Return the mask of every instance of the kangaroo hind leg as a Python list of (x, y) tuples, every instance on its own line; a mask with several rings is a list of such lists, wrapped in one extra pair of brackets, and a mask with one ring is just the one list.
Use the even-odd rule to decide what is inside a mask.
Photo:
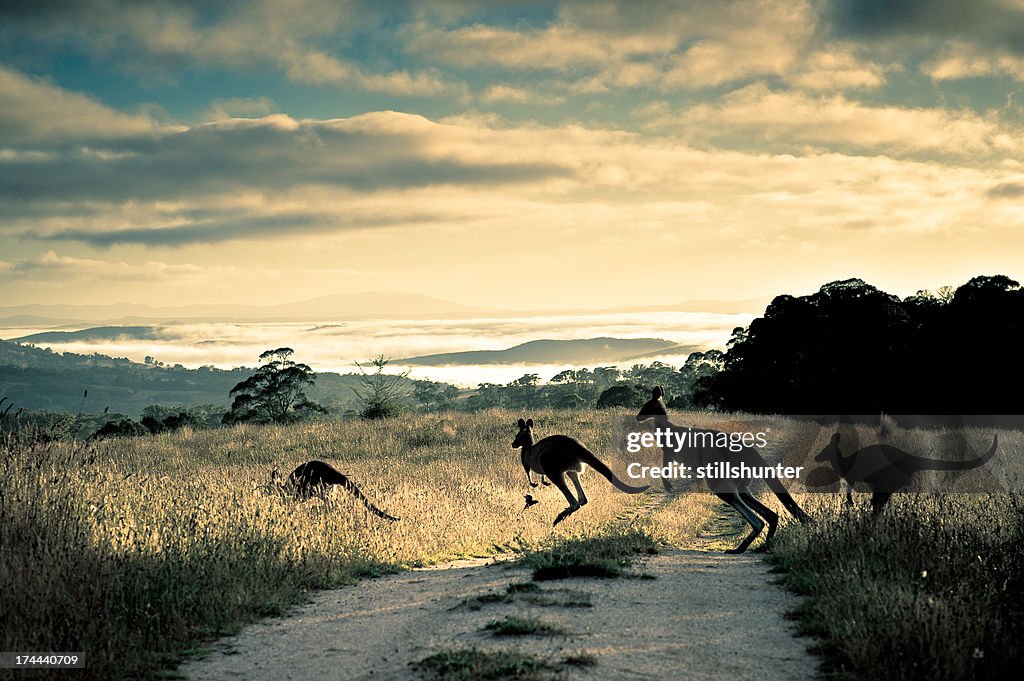
[(891, 498), (891, 493), (881, 492), (875, 492), (873, 494), (871, 499), (872, 511), (875, 515), (879, 514)]
[(574, 485), (577, 493), (578, 505), (581, 506), (586, 505), (588, 501), (579, 479), (579, 473), (576, 471), (569, 471), (565, 474), (572, 482)]
[(760, 533), (764, 527), (764, 523), (744, 502), (736, 492), (715, 492), (716, 496), (732, 506), (743, 518), (751, 526), (751, 532), (737, 547), (725, 551), (725, 553), (732, 554), (736, 554), (743, 553)]
[(569, 506), (558, 515), (554, 521), (553, 526), (557, 526), (560, 522), (580, 508), (580, 505), (575, 498), (566, 483), (564, 473), (560, 472), (549, 476), (553, 483), (562, 492), (569, 504)]
[(739, 494), (741, 500), (768, 523), (768, 531), (765, 540), (765, 544), (770, 543), (778, 528), (779, 516), (767, 506), (762, 503), (748, 491), (744, 491)]

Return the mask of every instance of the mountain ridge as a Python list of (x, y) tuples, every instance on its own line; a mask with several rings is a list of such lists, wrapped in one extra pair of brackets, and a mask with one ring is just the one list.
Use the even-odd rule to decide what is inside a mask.
[(628, 361), (636, 357), (647, 355), (663, 350), (680, 347), (675, 342), (654, 338), (627, 339), (606, 337), (565, 340), (551, 339), (541, 339), (530, 341), (500, 350), (474, 350), (424, 355), (394, 360), (397, 365), (443, 366), (501, 364), (542, 364), (563, 363), (576, 365)]

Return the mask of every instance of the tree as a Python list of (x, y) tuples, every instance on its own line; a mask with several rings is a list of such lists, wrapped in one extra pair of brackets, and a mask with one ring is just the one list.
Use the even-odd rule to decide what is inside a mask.
[(504, 391), (506, 399), (505, 403), (509, 408), (518, 409), (533, 409), (541, 407), (538, 386), (540, 378), (538, 374), (526, 374), (507, 384)]
[(423, 411), (429, 412), (450, 410), (455, 407), (459, 394), (458, 388), (449, 384), (425, 380), (414, 380), (412, 397), (420, 406)]
[(688, 409), (698, 406), (694, 400), (694, 394), (700, 382), (708, 380), (722, 370), (724, 363), (724, 356), (721, 351), (713, 349), (705, 352), (695, 352), (690, 354), (682, 367), (678, 371), (677, 380), (673, 382), (673, 388), (677, 391), (668, 402), (669, 407), (677, 409)]
[(294, 351), (290, 348), (283, 347), (263, 352), (259, 358), (264, 364), (251, 376), (235, 385), (229, 393), (233, 400), (231, 408), (223, 417), (223, 423), (230, 424), (247, 422), (264, 423), (289, 423), (298, 421), (327, 412), (325, 408), (309, 400), (305, 393), (305, 389), (314, 385), (316, 376), (308, 365), (294, 362), (290, 358)]
[(385, 374), (384, 370), (390, 359), (380, 355), (369, 362), (376, 370), (369, 374), (359, 362), (355, 363), (360, 372), (360, 388), (352, 388), (361, 406), (359, 413), (365, 419), (381, 419), (398, 415), (404, 410), (404, 399), (408, 396), (404, 383), (409, 373)]
[(108, 421), (94, 433), (89, 439), (97, 439), (123, 437), (132, 437), (145, 435), (149, 435), (150, 431), (143, 425), (129, 418), (123, 418), (121, 419)]
[(637, 408), (650, 398), (650, 390), (638, 385), (620, 384), (608, 388), (601, 393), (596, 404), (596, 408), (601, 409), (617, 407)]

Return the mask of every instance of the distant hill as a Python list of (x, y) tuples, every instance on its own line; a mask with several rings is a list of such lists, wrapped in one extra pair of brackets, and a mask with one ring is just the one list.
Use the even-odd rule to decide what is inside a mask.
[(688, 356), (693, 353), (704, 350), (702, 346), (684, 345), (672, 345), (671, 347), (663, 348), (629, 358), (630, 361), (636, 361), (654, 359), (667, 356)]
[(96, 327), (75, 331), (50, 331), (33, 334), (9, 340), (26, 343), (65, 343), (77, 341), (115, 341), (121, 339), (146, 340), (161, 340), (162, 338), (158, 328), (150, 326), (116, 326), (112, 327)]
[(640, 339), (624, 339), (602, 337), (590, 339), (570, 340), (541, 340), (531, 341), (502, 350), (481, 350), (424, 355), (393, 361), (399, 365), (423, 365), (432, 366), (536, 363), (541, 364), (599, 364), (626, 361), (663, 350), (680, 347), (673, 342), (661, 339), (644, 338)]
[[(83, 409), (88, 413), (99, 413), (109, 407), (110, 411), (138, 418), (144, 408), (153, 404), (196, 406), (214, 404), (226, 409), (230, 405), (229, 390), (254, 372), (250, 367), (225, 370), (211, 368), (189, 369), (177, 367), (147, 365), (99, 354), (56, 353), (49, 350), (0, 341), (0, 397), (7, 397), (18, 407), (69, 412), (77, 412), (82, 402), (83, 391), (89, 390)], [(311, 399), (337, 410), (353, 407), (355, 403), (352, 387), (358, 385), (359, 376), (318, 372), (315, 387), (308, 392)]]

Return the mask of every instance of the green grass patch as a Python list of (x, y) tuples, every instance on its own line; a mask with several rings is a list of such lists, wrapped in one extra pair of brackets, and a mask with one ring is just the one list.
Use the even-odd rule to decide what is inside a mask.
[(566, 656), (564, 659), (563, 664), (573, 667), (584, 668), (588, 668), (596, 666), (598, 663), (596, 657), (590, 654), (584, 653), (579, 653)]
[(473, 611), (479, 611), (484, 605), (510, 603), (517, 601), (543, 607), (555, 607), (582, 608), (593, 607), (590, 594), (584, 591), (564, 588), (548, 589), (542, 589), (536, 582), (510, 583), (503, 593), (490, 592), (463, 600), (458, 607), (464, 606)]
[(541, 591), (541, 587), (535, 582), (530, 582), (512, 583), (507, 586), (506, 593), (510, 594), (533, 593)]
[(898, 495), (878, 518), (863, 509), (816, 513), (814, 524), (788, 526), (777, 536), (770, 558), (785, 570), (784, 585), (807, 598), (793, 614), (802, 633), (822, 638), (814, 650), (822, 657), (825, 676), (834, 679), (877, 679), (881, 681), (960, 681), (1016, 675), (1024, 659), (1024, 501), (1017, 495)]
[(564, 630), (536, 618), (513, 616), (507, 616), (501, 620), (497, 620), (486, 625), (485, 630), (490, 631), (493, 636), (501, 637), (520, 636), (562, 636), (567, 634)]
[(521, 561), (533, 570), (533, 580), (540, 581), (581, 577), (618, 578), (639, 556), (655, 554), (660, 550), (658, 542), (649, 530), (633, 526), (595, 536), (571, 538), (559, 541), (540, 550), (527, 551)]
[(539, 657), (515, 650), (496, 651), (490, 652), (473, 648), (444, 651), (426, 658), (415, 666), (421, 676), (430, 681), (501, 681), (506, 680), (529, 681), (549, 681), (556, 678), (557, 667)]

